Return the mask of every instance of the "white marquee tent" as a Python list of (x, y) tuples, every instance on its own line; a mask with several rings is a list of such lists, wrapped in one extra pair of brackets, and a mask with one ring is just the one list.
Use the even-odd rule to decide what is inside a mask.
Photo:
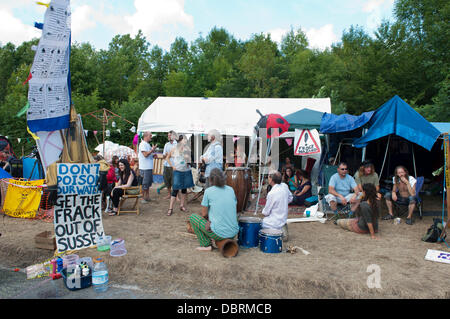
[(257, 108), (264, 115), (274, 113), (285, 116), (305, 108), (318, 111), (331, 113), (331, 103), (329, 98), (318, 98), (314, 99), (292, 98), (213, 98), (191, 97), (158, 97), (144, 112), (139, 119), (138, 132), (150, 131), (155, 132), (166, 132), (173, 130), (178, 133), (207, 134), (210, 129), (217, 129), (223, 135), (252, 136), (254, 128), (261, 116), (256, 113)]

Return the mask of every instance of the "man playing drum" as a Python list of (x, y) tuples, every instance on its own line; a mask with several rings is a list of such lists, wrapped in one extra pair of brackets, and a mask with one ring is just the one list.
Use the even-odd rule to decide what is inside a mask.
[(262, 212), (265, 217), (262, 222), (262, 229), (267, 228), (281, 230), (286, 226), (288, 214), (288, 207), (289, 203), (293, 201), (293, 196), (288, 187), (285, 183), (282, 183), (282, 177), (280, 172), (276, 171), (269, 174), (268, 181), (272, 188), (268, 194), (266, 204)]
[(211, 240), (222, 240), (228, 238), (234, 238), (240, 229), (237, 220), (236, 204), (237, 202), (233, 188), (229, 186), (225, 185), (225, 179), (222, 171), (216, 168), (210, 172), (210, 187), (205, 192), (203, 198), (201, 216), (197, 214), (193, 214), (189, 217), (189, 221), (200, 244), (197, 250), (202, 251), (212, 251)]

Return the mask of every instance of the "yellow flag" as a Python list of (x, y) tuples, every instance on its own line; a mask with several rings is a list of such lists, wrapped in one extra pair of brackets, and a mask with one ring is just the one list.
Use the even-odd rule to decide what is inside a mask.
[(40, 138), (32, 132), (31, 131), (27, 125), (27, 130), (29, 134), (33, 137), (34, 140), (39, 140)]
[(35, 2), (39, 5), (46, 6), (48, 8), (49, 7), (49, 3), (37, 2)]
[(40, 205), (42, 188), (38, 187), (44, 184), (44, 180), (28, 181), (24, 181), (9, 179), (8, 182), (9, 183), (3, 207), (4, 213), (12, 217), (23, 218), (35, 218), (35, 217)]

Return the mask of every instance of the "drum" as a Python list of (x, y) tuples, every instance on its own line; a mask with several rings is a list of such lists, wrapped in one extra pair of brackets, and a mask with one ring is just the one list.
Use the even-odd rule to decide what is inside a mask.
[(240, 217), (239, 220), (239, 226), (238, 245), (248, 248), (256, 247), (259, 245), (259, 241), (258, 234), (261, 228), (261, 224), (262, 222), (261, 218), (255, 217)]
[(261, 229), (259, 232), (259, 240), (260, 250), (265, 253), (280, 253), (282, 250), (282, 237), (283, 233), (281, 230), (271, 229)]
[(234, 189), (235, 194), (237, 199), (237, 211), (238, 213), (243, 211), (247, 208), (250, 197), (252, 182), (251, 172), (250, 168), (242, 167), (230, 167), (225, 170), (226, 180), (226, 184)]

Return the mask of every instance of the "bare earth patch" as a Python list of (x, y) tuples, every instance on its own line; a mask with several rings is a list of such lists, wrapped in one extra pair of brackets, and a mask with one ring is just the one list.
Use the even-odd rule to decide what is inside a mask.
[[(135, 285), (144, 290), (167, 294), (179, 298), (450, 298), (450, 265), (426, 261), (424, 257), (428, 249), (450, 251), (444, 244), (423, 243), (421, 238), (432, 223), (432, 217), (417, 218), (413, 226), (405, 225), (404, 218), (400, 225), (394, 225), (392, 221), (380, 221), (379, 240), (373, 240), (367, 235), (355, 234), (341, 229), (330, 221), (323, 224), (317, 222), (289, 224), (289, 241), (283, 245), (285, 250), (288, 245), (301, 247), (312, 254), (306, 255), (299, 251), (295, 253), (264, 254), (258, 248), (240, 249), (236, 258), (226, 259), (215, 249), (211, 252), (199, 252), (194, 249), (198, 246), (197, 240), (186, 233), (186, 221), (191, 213), (200, 213), (200, 202), (196, 201), (187, 205), (188, 213), (181, 212), (176, 204), (173, 215), (167, 216), (168, 200), (164, 200), (166, 189), (158, 196), (153, 187), (151, 204), (141, 204), (141, 215), (130, 214), (115, 216), (103, 215), (103, 224), (107, 235), (124, 239), (128, 254), (122, 257), (110, 257), (109, 253), (99, 252), (94, 248), (76, 252), (80, 256), (101, 256), (106, 259), (112, 284)], [(2, 266), (23, 268), (51, 257), (54, 252), (34, 247), (34, 235), (46, 230), (53, 231), (53, 224), (37, 220), (25, 220), (3, 217), (0, 221), (0, 262)], [(381, 289), (369, 289), (367, 285), (368, 274), (367, 269), (372, 263), (381, 267)], [(300, 217), (295, 212), (290, 218)]]

